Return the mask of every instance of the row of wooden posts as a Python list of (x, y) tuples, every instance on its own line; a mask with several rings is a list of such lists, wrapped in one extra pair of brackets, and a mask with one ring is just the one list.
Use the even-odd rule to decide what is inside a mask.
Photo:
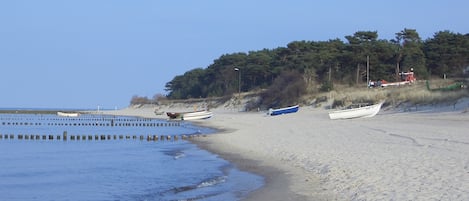
[(162, 123), (164, 122), (154, 123), (144, 123), (140, 122), (134, 123), (117, 123), (113, 121), (109, 121), (111, 122), (83, 122), (79, 123), (73, 122), (67, 123), (66, 121), (65, 123), (61, 122), (47, 122), (42, 123), (38, 122), (34, 123), (30, 122), (1, 122), (0, 125), (7, 126), (39, 126), (43, 125), (52, 126), (97, 126), (118, 127), (173, 127), (180, 126), (182, 125), (178, 122), (168, 122)]
[(145, 135), (147, 136), (141, 135), (137, 136), (137, 135), (82, 135), (69, 135), (65, 130), (62, 135), (26, 135), (20, 134), (16, 136), (13, 134), (0, 134), (0, 139), (8, 139), (29, 140), (61, 140), (65, 141), (70, 140), (84, 140), (82, 141), (89, 140), (87, 141), (96, 140), (126, 140), (136, 140), (159, 141), (159, 140), (164, 141), (164, 140), (169, 141), (176, 141), (180, 139), (185, 140), (197, 137), (201, 137), (201, 136), (205, 137), (206, 135), (197, 134), (183, 135)]

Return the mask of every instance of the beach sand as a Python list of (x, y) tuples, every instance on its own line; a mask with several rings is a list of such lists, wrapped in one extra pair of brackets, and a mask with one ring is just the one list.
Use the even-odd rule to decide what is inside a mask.
[[(275, 116), (267, 116), (263, 113), (238, 112), (221, 108), (213, 109), (214, 115), (211, 119), (196, 122), (198, 124), (219, 129), (220, 133), (193, 140), (196, 144), (234, 163), (238, 168), (256, 173), (264, 176), (266, 183), (264, 187), (252, 193), (246, 200), (469, 200), (469, 118), (468, 105), (469, 101), (465, 100), (456, 105), (424, 107), (404, 111), (397, 109), (382, 109), (378, 115), (372, 118), (345, 120), (329, 120), (327, 110), (310, 107), (301, 107), (298, 113)], [(128, 109), (127, 113), (142, 113), (135, 109)]]
[[(193, 142), (197, 144), (202, 148), (217, 154), (221, 157), (235, 164), (239, 169), (255, 173), (264, 177), (266, 184), (264, 187), (252, 193), (246, 200), (329, 200), (330, 196), (323, 195), (329, 192), (324, 191), (316, 174), (310, 174), (301, 167), (294, 165), (283, 159), (281, 155), (276, 155), (276, 153), (287, 151), (282, 149), (290, 145), (280, 145), (290, 138), (287, 134), (291, 131), (281, 124), (292, 120), (296, 115), (285, 115), (276, 120), (269, 117), (262, 113), (242, 113), (227, 111), (215, 111), (217, 116), (210, 120), (197, 122), (197, 124), (219, 129), (219, 132), (215, 135), (209, 135), (205, 138), (194, 138)], [(276, 121), (280, 121), (278, 125), (286, 129), (284, 134), (279, 129), (277, 133), (274, 128), (267, 128), (271, 125), (276, 124)]]

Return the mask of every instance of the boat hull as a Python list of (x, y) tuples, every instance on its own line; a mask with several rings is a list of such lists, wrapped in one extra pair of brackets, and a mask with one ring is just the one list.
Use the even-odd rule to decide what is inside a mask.
[(192, 120), (207, 119), (212, 117), (213, 113), (208, 111), (197, 111), (199, 112), (194, 112), (184, 113), (181, 118), (181, 120)]
[(298, 111), (299, 109), (299, 105), (295, 105), (295, 106), (288, 107), (276, 109), (271, 109), (269, 110), (268, 115), (272, 116), (286, 114), (290, 113), (294, 113)]
[(57, 115), (63, 117), (77, 117), (81, 114), (77, 113), (69, 113), (61, 112), (57, 112)]
[(412, 83), (409, 81), (401, 81), (403, 82), (399, 82), (385, 83), (381, 84), (382, 87), (393, 86), (398, 86), (410, 84)]
[(187, 112), (180, 113), (176, 112), (167, 112), (167, 116), (171, 119), (182, 120), (191, 120), (206, 119), (211, 118), (213, 115), (213, 113), (208, 111), (203, 110), (205, 111)]
[(335, 111), (331, 112), (329, 112), (329, 115), (330, 119), (344, 119), (361, 118), (372, 117), (376, 115), (379, 111), (384, 101), (374, 105), (357, 108), (342, 110)]

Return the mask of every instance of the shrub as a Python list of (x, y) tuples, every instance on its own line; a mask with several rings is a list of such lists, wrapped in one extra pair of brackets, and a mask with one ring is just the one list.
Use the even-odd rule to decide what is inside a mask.
[(131, 106), (132, 105), (147, 104), (151, 102), (148, 98), (149, 97), (141, 97), (136, 95), (134, 96), (133, 96), (130, 102)]
[(261, 94), (261, 98), (260, 105), (267, 108), (274, 107), (281, 107), (293, 105), (298, 104), (299, 98), (306, 93), (306, 84), (301, 74), (296, 71), (284, 71), (280, 76), (275, 79), (270, 87), (265, 91)]
[(320, 90), (322, 92), (328, 92), (334, 89), (333, 84), (331, 81), (324, 81), (324, 82), (321, 87)]

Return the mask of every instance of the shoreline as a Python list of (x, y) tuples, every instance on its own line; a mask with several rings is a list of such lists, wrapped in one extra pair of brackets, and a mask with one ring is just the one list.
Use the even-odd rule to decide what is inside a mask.
[[(197, 137), (189, 140), (200, 148), (208, 151), (232, 163), (237, 169), (255, 174), (264, 177), (264, 185), (258, 189), (252, 191), (242, 200), (249, 201), (269, 201), (274, 200), (285, 201), (290, 200), (294, 201), (299, 200), (325, 200), (327, 199), (316, 197), (313, 199), (307, 197), (303, 195), (300, 195), (291, 190), (290, 187), (295, 181), (291, 178), (291, 172), (288, 172), (283, 169), (270, 164), (265, 164), (265, 162), (248, 157), (239, 154), (233, 153), (228, 150), (216, 145), (210, 140), (210, 136), (208, 136), (203, 139)], [(320, 180), (310, 181), (306, 179), (305, 182), (310, 182), (313, 184), (313, 188), (319, 187), (318, 182)], [(225, 135), (227, 131), (219, 130), (217, 132), (210, 135)]]
[[(219, 109), (214, 111), (217, 115), (208, 120), (192, 122), (196, 125), (213, 128), (216, 132), (203, 138), (195, 138), (190, 141), (201, 148), (210, 152), (234, 164), (238, 169), (256, 174), (261, 176), (266, 180), (262, 187), (251, 192), (242, 200), (251, 201), (265, 201), (276, 200), (280, 201), (287, 200), (332, 200), (334, 196), (321, 185), (321, 180), (317, 175), (309, 173), (301, 167), (296, 167), (289, 165), (287, 161), (278, 160), (278, 158), (257, 153), (257, 150), (251, 150), (243, 147), (243, 143), (246, 139), (246, 135), (250, 135), (250, 132), (258, 131), (258, 127), (251, 128), (247, 127), (240, 128), (237, 124), (242, 123), (245, 119), (254, 124), (262, 122), (262, 119), (267, 120), (273, 120), (274, 124), (277, 117), (270, 117), (258, 112), (235, 112), (228, 110)], [(284, 117), (295, 118), (295, 114), (289, 114)], [(253, 137), (251, 143), (256, 143), (256, 137)], [(232, 141), (239, 136), (239, 141)], [(264, 134), (270, 134), (267, 132), (261, 132)], [(249, 121), (255, 118), (255, 121)]]
[[(411, 111), (400, 108), (382, 108), (376, 117), (347, 120), (329, 120), (328, 110), (304, 106), (296, 113), (277, 116), (267, 116), (263, 113), (239, 112), (221, 107), (213, 109), (214, 115), (211, 119), (200, 121), (190, 121), (195, 125), (213, 128), (218, 132), (191, 141), (202, 148), (234, 164), (237, 168), (263, 176), (266, 184), (259, 189), (249, 193), (245, 200), (465, 200), (469, 198), (469, 137), (466, 133), (469, 128), (469, 99), (466, 98), (454, 105), (418, 107)], [(130, 109), (125, 113), (143, 115), (141, 109)], [(184, 110), (188, 108), (168, 108)]]
[(291, 191), (287, 190), (289, 186), (287, 182), (288, 178), (285, 173), (280, 170), (270, 166), (262, 165), (260, 161), (251, 160), (236, 154), (220, 151), (219, 149), (212, 147), (209, 142), (201, 140), (191, 140), (191, 142), (198, 146), (201, 149), (209, 151), (209, 152), (218, 156), (223, 159), (228, 161), (235, 166), (238, 170), (249, 172), (263, 177), (264, 181), (263, 186), (248, 193), (247, 197), (242, 199), (247, 201), (252, 200), (306, 200), (303, 198), (301, 198), (295, 195)]

